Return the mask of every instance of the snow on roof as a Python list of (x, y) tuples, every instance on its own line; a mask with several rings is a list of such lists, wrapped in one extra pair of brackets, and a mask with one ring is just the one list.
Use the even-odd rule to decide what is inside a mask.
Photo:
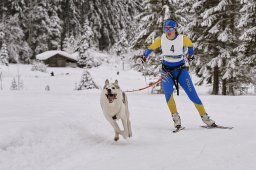
[(69, 59), (71, 59), (77, 61), (78, 59), (78, 54), (76, 53), (70, 54), (66, 52), (57, 50), (50, 50), (52, 51), (47, 51), (40, 54), (36, 55), (36, 59), (42, 60), (46, 60), (57, 54), (59, 54)]

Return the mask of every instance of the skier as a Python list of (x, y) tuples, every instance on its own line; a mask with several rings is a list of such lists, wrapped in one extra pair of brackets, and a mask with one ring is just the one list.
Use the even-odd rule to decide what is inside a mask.
[[(178, 130), (182, 127), (181, 124), (181, 120), (178, 112), (176, 106), (173, 95), (173, 85), (175, 85), (178, 95), (178, 84), (180, 84), (190, 99), (194, 104), (202, 119), (205, 124), (210, 127), (217, 127), (214, 121), (208, 116), (200, 99), (197, 94), (187, 69), (185, 65), (185, 54), (188, 61), (195, 59), (194, 58), (194, 52), (192, 42), (188, 37), (184, 35), (178, 34), (177, 30), (177, 22), (171, 19), (169, 19), (164, 21), (163, 29), (163, 33), (161, 37), (156, 38), (154, 42), (145, 50), (143, 57), (143, 62), (145, 62), (154, 49), (161, 47), (163, 59), (162, 64), (162, 76), (169, 72), (168, 76), (162, 80), (162, 85), (167, 103), (173, 119), (175, 128)], [(186, 47), (188, 51), (186, 55), (185, 53)]]

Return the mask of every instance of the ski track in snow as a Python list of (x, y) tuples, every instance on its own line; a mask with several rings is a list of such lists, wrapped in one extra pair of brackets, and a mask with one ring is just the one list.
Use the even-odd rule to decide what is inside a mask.
[[(133, 135), (132, 139), (124, 140), (121, 136), (118, 142), (113, 142), (114, 131), (104, 117), (99, 104), (100, 90), (79, 91), (72, 91), (73, 83), (65, 84), (65, 75), (61, 75), (54, 78), (42, 74), (37, 77), (37, 86), (43, 89), (44, 83), (55, 82), (50, 86), (54, 89), (48, 92), (35, 90), (34, 84), (28, 85), (34, 81), (34, 75), (27, 75), (28, 81), (25, 91), (0, 91), (0, 170), (100, 170), (105, 169), (120, 170), (139, 170), (143, 169), (152, 170), (182, 169), (197, 170), (203, 169), (234, 170), (251, 170), (255, 168), (254, 162), (256, 158), (256, 136), (254, 132), (256, 119), (255, 112), (255, 96), (216, 96), (202, 95), (201, 98), (204, 103), (209, 114), (218, 124), (229, 126), (234, 126), (234, 130), (210, 129), (199, 128), (202, 123), (196, 109), (183, 92), (179, 97), (175, 96), (176, 103), (182, 119), (182, 124), (187, 128), (183, 131), (173, 134), (173, 123), (163, 95), (149, 95), (148, 92), (128, 93), (129, 108), (131, 113)], [(98, 85), (103, 85), (106, 78), (113, 80), (118, 79), (123, 90), (133, 88), (145, 86), (144, 77), (133, 71), (120, 71), (120, 76), (115, 75), (116, 70), (108, 67), (101, 67), (92, 71), (93, 76)], [(83, 71), (75, 71), (71, 69), (73, 76), (69, 78), (74, 82)], [(64, 87), (57, 88), (60, 84)], [(72, 90), (62, 91), (68, 88)], [(56, 71), (58, 76), (58, 68)]]

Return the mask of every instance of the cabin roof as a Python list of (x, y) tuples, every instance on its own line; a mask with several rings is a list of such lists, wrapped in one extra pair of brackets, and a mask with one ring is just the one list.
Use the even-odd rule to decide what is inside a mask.
[(78, 61), (78, 53), (76, 53), (70, 54), (64, 51), (54, 50), (50, 50), (52, 51), (46, 51), (40, 54), (36, 55), (36, 59), (41, 60), (46, 60), (52, 57), (53, 57), (58, 54), (66, 58), (74, 61)]

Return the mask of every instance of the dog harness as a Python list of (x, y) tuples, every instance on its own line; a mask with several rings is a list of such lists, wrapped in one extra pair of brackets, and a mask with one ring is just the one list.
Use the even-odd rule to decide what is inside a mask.
[[(123, 97), (122, 101), (125, 105), (126, 99), (125, 94), (126, 93), (122, 92), (122, 95)], [(113, 116), (112, 119), (115, 120), (117, 119), (117, 114)]]
[[(185, 65), (186, 64), (183, 64), (179, 66), (173, 68), (171, 67), (165, 66), (167, 65), (162, 64), (162, 69), (165, 73), (169, 72), (168, 73), (172, 79), (177, 92), (177, 95), (179, 95), (179, 80), (181, 73), (184, 68), (186, 68)], [(178, 73), (176, 77), (175, 76), (173, 73), (174, 70), (178, 70)]]

